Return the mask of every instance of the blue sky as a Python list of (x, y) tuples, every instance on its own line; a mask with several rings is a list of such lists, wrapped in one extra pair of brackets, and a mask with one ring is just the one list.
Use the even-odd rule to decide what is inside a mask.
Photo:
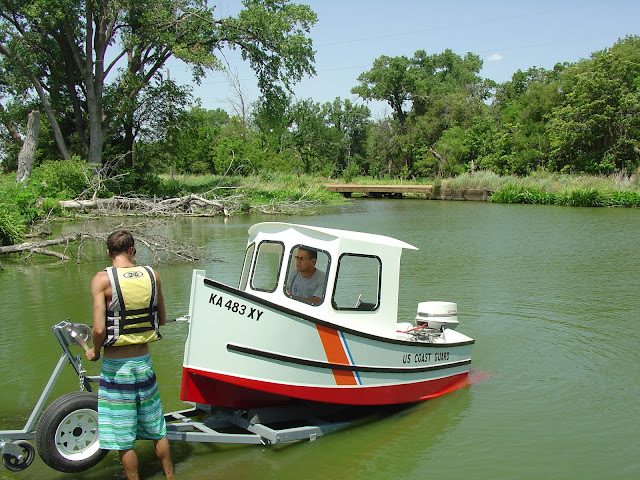
[[(440, 53), (448, 48), (462, 56), (468, 51), (479, 55), (484, 61), (481, 77), (505, 82), (519, 69), (525, 70), (533, 66), (550, 69), (558, 62), (575, 62), (588, 57), (593, 52), (610, 47), (619, 39), (632, 34), (640, 34), (640, 3), (636, 0), (569, 0), (511, 1), (427, 0), (299, 0), (295, 3), (306, 3), (318, 14), (318, 21), (311, 32), (316, 52), (316, 77), (303, 79), (294, 89), (297, 99), (311, 98), (315, 101), (323, 103), (338, 97), (359, 101), (349, 90), (357, 84), (357, 75), (370, 69), (374, 59), (382, 55), (395, 56), (411, 56), (416, 50), (423, 49), (429, 54)], [(210, 73), (199, 87), (194, 86), (194, 95), (200, 98), (204, 108), (223, 108), (231, 112), (229, 100), (236, 97), (222, 72)], [(254, 102), (259, 95), (254, 75), (235, 52), (226, 52), (225, 57), (239, 80), (245, 101)], [(218, 16), (235, 15), (242, 6), (239, 0), (221, 0), (216, 2)], [(169, 65), (172, 78), (182, 83), (190, 83), (190, 75), (178, 61), (172, 61)], [(390, 109), (382, 102), (369, 103), (374, 119), (390, 114)]]

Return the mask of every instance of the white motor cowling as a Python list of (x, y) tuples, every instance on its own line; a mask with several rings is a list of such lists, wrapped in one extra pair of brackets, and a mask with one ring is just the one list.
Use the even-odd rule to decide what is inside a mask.
[(422, 302), (418, 304), (416, 320), (416, 325), (422, 325), (427, 324), (427, 328), (432, 328), (438, 330), (451, 329), (455, 329), (459, 323), (457, 317), (457, 303), (438, 301), (431, 301), (429, 302)]

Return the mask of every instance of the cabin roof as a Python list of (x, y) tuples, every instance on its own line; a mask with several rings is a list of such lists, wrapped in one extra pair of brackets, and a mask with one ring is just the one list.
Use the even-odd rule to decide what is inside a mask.
[(293, 230), (301, 234), (316, 238), (324, 235), (326, 240), (337, 239), (348, 239), (353, 242), (359, 242), (366, 244), (385, 245), (391, 247), (418, 250), (418, 248), (412, 245), (394, 238), (382, 235), (344, 230), (329, 228), (304, 225), (293, 224), (281, 222), (261, 222), (250, 227), (248, 232), (251, 237), (255, 237), (258, 233), (271, 234), (279, 234), (288, 230)]

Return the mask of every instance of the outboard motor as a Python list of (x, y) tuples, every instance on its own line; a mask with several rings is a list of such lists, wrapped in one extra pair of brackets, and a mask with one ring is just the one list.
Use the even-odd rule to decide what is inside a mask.
[(421, 326), (425, 325), (429, 328), (442, 331), (446, 328), (451, 329), (455, 329), (459, 323), (457, 317), (457, 303), (438, 301), (431, 301), (429, 302), (422, 302), (418, 304), (416, 320), (416, 325)]

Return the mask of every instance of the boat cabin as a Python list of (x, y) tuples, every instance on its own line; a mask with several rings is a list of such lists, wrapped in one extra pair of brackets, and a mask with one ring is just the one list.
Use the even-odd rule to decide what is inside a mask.
[(239, 289), (281, 306), (321, 320), (362, 332), (389, 338), (396, 338), (400, 261), (403, 248), (417, 250), (414, 246), (386, 236), (319, 227), (298, 225), (276, 222), (254, 224), (249, 230), (249, 239), (240, 281)]

